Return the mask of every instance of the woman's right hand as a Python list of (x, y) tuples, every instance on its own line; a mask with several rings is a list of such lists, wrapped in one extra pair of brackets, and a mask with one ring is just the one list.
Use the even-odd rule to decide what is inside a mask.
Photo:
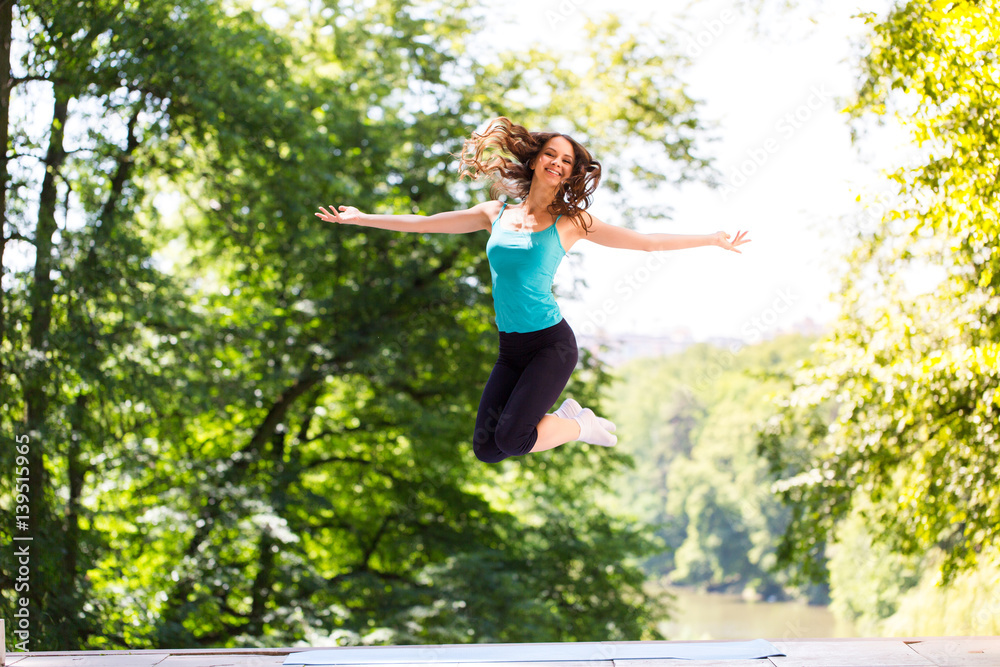
[(325, 221), (343, 224), (361, 224), (362, 213), (357, 208), (350, 206), (340, 206), (338, 207), (330, 206), (328, 211), (325, 207), (319, 206), (320, 212), (316, 213), (315, 215)]

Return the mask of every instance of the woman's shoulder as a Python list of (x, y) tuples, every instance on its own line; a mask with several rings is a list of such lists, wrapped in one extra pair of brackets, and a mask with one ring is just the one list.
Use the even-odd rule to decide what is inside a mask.
[(605, 224), (585, 210), (581, 210), (574, 216), (562, 216), (558, 221), (561, 229), (565, 229), (576, 238), (584, 238), (598, 226)]
[(484, 212), (488, 215), (491, 221), (495, 221), (500, 214), (508, 205), (508, 203), (500, 200), (490, 200), (479, 205)]

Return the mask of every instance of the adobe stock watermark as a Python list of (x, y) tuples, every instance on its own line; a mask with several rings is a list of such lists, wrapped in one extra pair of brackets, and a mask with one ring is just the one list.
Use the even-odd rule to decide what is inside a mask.
[[(676, 41), (683, 49), (684, 54), (691, 59), (697, 58), (711, 48), (720, 37), (725, 33), (726, 29), (738, 20), (739, 13), (727, 7), (713, 17), (700, 20), (693, 29), (682, 24), (681, 20), (672, 20), (671, 31), (660, 25), (647, 26), (654, 37), (662, 41)], [(592, 4), (592, 0), (561, 0), (556, 6), (545, 10), (544, 15), (550, 28), (558, 27), (587, 5)]]
[(997, 618), (1000, 616), (1000, 595), (994, 595), (989, 602), (978, 609), (973, 619), (973, 630), (976, 634), (987, 635), (993, 634), (1000, 623)]
[(890, 212), (898, 210), (904, 204), (897, 192), (887, 189), (874, 194), (859, 194), (856, 199), (859, 205), (859, 210), (853, 215), (849, 216), (840, 228), (847, 239), (868, 237), (883, 227), (890, 218)]
[(796, 298), (791, 289), (786, 287), (777, 291), (770, 305), (746, 321), (740, 329), (743, 341), (734, 342), (724, 348), (719, 348), (719, 352), (698, 379), (694, 385), (683, 385), (682, 390), (691, 395), (704, 389), (734, 367), (739, 355), (745, 347), (761, 342), (767, 334), (774, 331), (779, 323), (795, 304)]
[(607, 324), (611, 316), (617, 313), (623, 305), (642, 289), (643, 285), (649, 281), (655, 273), (664, 267), (667, 263), (663, 252), (651, 252), (643, 262), (615, 282), (613, 290), (620, 298), (607, 298), (602, 301), (597, 308), (590, 309), (585, 313), (586, 321), (579, 328), (581, 335), (594, 335), (597, 329)]
[(662, 43), (674, 44), (681, 49), (684, 55), (692, 61), (710, 49), (739, 18), (739, 12), (728, 7), (713, 16), (699, 20), (693, 27), (688, 16), (667, 17), (670, 26), (663, 26), (664, 20), (660, 18), (660, 23), (644, 24), (645, 30)]
[(607, 643), (601, 642), (593, 653), (587, 658), (587, 662), (599, 665), (613, 666), (615, 658), (619, 658), (617, 645), (611, 643)]
[(561, 0), (554, 9), (548, 9), (543, 13), (550, 28), (556, 27), (569, 19), (578, 11), (583, 7), (591, 3), (591, 0)]
[[(520, 424), (515, 417), (505, 411), (505, 405), (480, 406), (473, 436), (473, 445), (476, 456), (488, 463), (499, 462), (492, 460), (502, 455), (509, 457), (522, 453), (524, 433)], [(579, 350), (575, 341), (564, 340), (555, 343), (553, 349), (560, 362), (574, 369), (579, 362)]]
[(774, 133), (756, 147), (748, 149), (745, 157), (724, 183), (721, 191), (723, 202), (749, 182), (792, 137), (812, 119), (817, 112), (823, 109), (834, 96), (832, 92), (826, 89), (824, 84), (810, 86), (809, 94), (803, 102), (777, 120), (774, 125)]
[(701, 22), (694, 32), (688, 34), (682, 42), (685, 55), (693, 59), (701, 55), (713, 45), (724, 33), (729, 26), (736, 22), (738, 15), (734, 10), (727, 8), (714, 17)]
[(30, 475), (29, 460), (31, 441), (28, 435), (20, 435), (15, 437), (14, 482), (14, 527), (12, 545), (14, 551), (13, 564), (15, 571), (14, 583), (15, 603), (12, 625), (12, 633), (18, 640), (13, 646), (20, 651), (28, 651), (30, 639), (30, 616), (29, 599), (22, 596), (30, 592), (31, 570), (31, 542), (33, 538), (28, 532), (30, 525)]

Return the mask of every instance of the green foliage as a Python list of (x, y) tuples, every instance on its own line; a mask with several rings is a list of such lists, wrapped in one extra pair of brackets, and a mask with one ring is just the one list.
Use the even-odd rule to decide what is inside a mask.
[(918, 556), (906, 556), (893, 552), (884, 544), (876, 542), (870, 532), (862, 511), (856, 510), (838, 524), (829, 560), (831, 599), (831, 609), (841, 618), (849, 619), (861, 636), (877, 636), (882, 632), (880, 622), (897, 612), (901, 596), (916, 584), (925, 568), (925, 558)]
[[(768, 490), (768, 469), (757, 454), (754, 425), (770, 411), (769, 396), (781, 386), (772, 376), (809, 355), (810, 339), (798, 336), (787, 336), (752, 346), (721, 348), (705, 344), (694, 345), (682, 353), (657, 360), (643, 359), (624, 364), (617, 372), (617, 382), (609, 392), (609, 413), (617, 422), (628, 425), (618, 446), (644, 464), (624, 474), (614, 492), (640, 519), (657, 527), (665, 549), (643, 565), (650, 576), (667, 578), (674, 583), (778, 597), (785, 595), (788, 578), (772, 572), (775, 542), (783, 530), (787, 514)], [(822, 592), (807, 590), (802, 592), (812, 597)]]
[(835, 543), (830, 552), (831, 609), (840, 617), (850, 619), (859, 634), (870, 636), (994, 636), (1000, 624), (1000, 570), (994, 553), (986, 553), (978, 559), (976, 566), (953, 574), (946, 583), (941, 576), (941, 564), (945, 556), (938, 548), (921, 555), (908, 556), (893, 552), (884, 544), (873, 539), (862, 513), (856, 511), (838, 525)]
[[(477, 34), (467, 2), (390, 2), (304, 7), (277, 29), (240, 3), (181, 1), (17, 3), (18, 92), (51, 107), (52, 123), (42, 128), (12, 118), (9, 197), (3, 235), (31, 237), (36, 253), (34, 271), (5, 270), (2, 395), (3, 458), (10, 461), (14, 435), (29, 434), (32, 442), (33, 649), (124, 648), (459, 641), (547, 641), (655, 638), (662, 607), (642, 590), (643, 574), (634, 562), (653, 553), (648, 534), (595, 505), (595, 497), (631, 460), (621, 452), (576, 445), (487, 468), (473, 458), (470, 424), (496, 352), (483, 239), (477, 235), (406, 235), (317, 224), (316, 205), (348, 202), (365, 210), (428, 213), (460, 207), (474, 196), (454, 185), (450, 155), (472, 128), (529, 88), (506, 83), (507, 73), (474, 59), (465, 44)], [(691, 102), (678, 87), (637, 91), (655, 118), (631, 116), (593, 139), (599, 147), (653, 120), (646, 142), (683, 127), (682, 152), (691, 150), (698, 129)], [(609, 377), (598, 360), (586, 355), (568, 392), (592, 404)], [(0, 614), (12, 618), (14, 562), (8, 549), (0, 553)], [(526, 78), (552, 84), (565, 74), (546, 53), (523, 63)], [(523, 122), (573, 115), (553, 99), (522, 105)], [(622, 63), (597, 84), (609, 114), (628, 67)], [(0, 507), (11, 512), (10, 476), (2, 477)], [(694, 176), (704, 165), (680, 156), (683, 171)]]
[[(933, 552), (928, 556), (929, 566), (924, 569), (919, 583), (899, 598), (897, 611), (879, 626), (880, 633), (891, 636), (996, 636), (1000, 630), (1000, 566), (995, 553), (980, 557), (975, 567), (956, 573), (947, 585), (942, 585), (937, 565), (941, 554)], [(928, 614), (926, 610), (938, 610), (939, 613)]]
[[(865, 517), (865, 531), (892, 553), (908, 559), (939, 549), (945, 582), (962, 569), (975, 567), (980, 555), (996, 544), (1000, 499), (1000, 439), (1000, 364), (998, 223), (1000, 152), (996, 113), (1000, 105), (997, 53), (1000, 40), (997, 2), (899, 2), (885, 17), (867, 16), (873, 32), (859, 95), (850, 110), (858, 121), (892, 119), (908, 129), (919, 152), (912, 162), (888, 175), (895, 204), (872, 231), (861, 231), (844, 275), (840, 299), (844, 315), (822, 349), (823, 359), (797, 373), (778, 413), (761, 435), (761, 446), (781, 480), (777, 487), (793, 509), (793, 518), (779, 554), (783, 563), (814, 579), (823, 579), (825, 571), (800, 567), (821, 557), (840, 523), (858, 512)], [(915, 289), (911, 279), (920, 272), (941, 278), (930, 290)]]

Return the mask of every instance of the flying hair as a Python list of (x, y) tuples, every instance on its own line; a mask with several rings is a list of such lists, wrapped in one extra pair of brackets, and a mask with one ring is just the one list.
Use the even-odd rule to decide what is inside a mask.
[(529, 194), (533, 175), (533, 163), (546, 143), (554, 137), (561, 136), (571, 143), (574, 153), (574, 160), (570, 176), (561, 185), (554, 200), (546, 208), (553, 216), (562, 215), (568, 217), (588, 232), (591, 215), (585, 211), (592, 204), (592, 196), (601, 178), (601, 165), (581, 144), (568, 135), (556, 132), (532, 132), (502, 116), (491, 120), (483, 133), (473, 132), (472, 136), (464, 142), (460, 156), (460, 178), (469, 177), (474, 181), (485, 177), (490, 183), (490, 196), (496, 199), (500, 194), (524, 200)]

